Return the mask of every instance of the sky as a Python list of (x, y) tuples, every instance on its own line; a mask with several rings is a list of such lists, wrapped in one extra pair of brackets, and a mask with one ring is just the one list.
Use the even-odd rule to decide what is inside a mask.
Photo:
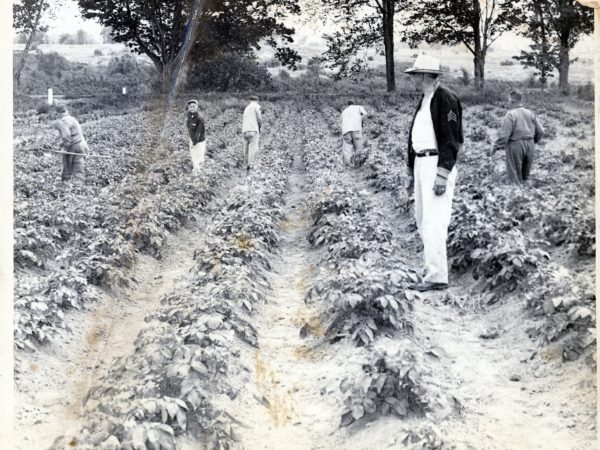
[[(55, 8), (56, 12), (55, 18), (48, 22), (50, 26), (49, 35), (57, 37), (64, 33), (75, 34), (79, 29), (83, 29), (94, 39), (99, 43), (101, 42), (100, 33), (102, 26), (95, 21), (83, 19), (80, 13), (76, 0), (50, 0), (50, 2), (60, 5)], [(320, 36), (325, 32), (316, 21), (307, 21), (303, 20), (304, 25), (298, 26), (298, 21), (294, 19), (292, 27), (296, 28), (296, 36), (295, 41), (311, 47), (319, 47), (324, 45)], [(507, 50), (517, 51), (527, 49), (528, 45), (528, 41), (514, 34), (507, 33), (494, 44), (494, 48), (500, 51)], [(574, 56), (589, 54), (593, 53), (593, 39), (590, 37), (586, 37), (575, 47)], [(300, 0), (303, 2), (311, 3), (315, 0)]]

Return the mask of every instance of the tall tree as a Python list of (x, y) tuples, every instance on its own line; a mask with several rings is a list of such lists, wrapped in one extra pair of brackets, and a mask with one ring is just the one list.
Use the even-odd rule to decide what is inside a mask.
[[(564, 94), (569, 94), (569, 88), (570, 51), (580, 39), (583, 34), (590, 34), (593, 30), (593, 11), (579, 3), (572, 0), (545, 0), (541, 9), (537, 0), (527, 0), (526, 6), (532, 16), (538, 13), (542, 13), (544, 22), (548, 24), (548, 31), (550, 35), (550, 39), (558, 49), (558, 61), (557, 66), (559, 73), (559, 89)], [(528, 37), (529, 30), (525, 29), (524, 33)]]
[(485, 78), (485, 62), (488, 50), (491, 46), (503, 33), (512, 29), (519, 25), (524, 17), (524, 10), (519, 0), (409, 0), (407, 7), (403, 10), (402, 21), (406, 28), (402, 38), (412, 46), (416, 46), (419, 42), (438, 43), (449, 45), (464, 45), (473, 55), (475, 84), (478, 89), (483, 87)]
[[(299, 13), (298, 0), (237, 0), (233, 1), (209, 0), (77, 0), (85, 18), (96, 19), (103, 25), (112, 29), (111, 34), (114, 41), (124, 43), (134, 51), (149, 57), (162, 79), (163, 88), (173, 90), (177, 86), (179, 71), (193, 53), (195, 57), (206, 58), (208, 53), (194, 52), (196, 46), (203, 45), (211, 53), (217, 53), (231, 44), (229, 38), (240, 41), (234, 29), (239, 23), (241, 35), (243, 30), (252, 37), (246, 41), (246, 49), (250, 49), (255, 44), (262, 39), (266, 39), (268, 44), (277, 45), (276, 35), (289, 42), (294, 30), (284, 27), (279, 20), (287, 13)], [(230, 33), (220, 41), (205, 38), (222, 22), (228, 22)], [(276, 56), (281, 57), (293, 51), (285, 47), (277, 49)]]
[(529, 51), (521, 51), (521, 55), (512, 57), (520, 62), (525, 67), (532, 67), (536, 69), (535, 75), (539, 77), (543, 92), (549, 78), (553, 76), (553, 70), (559, 66), (559, 51), (557, 46), (552, 38), (543, 10), (543, 6), (538, 2), (533, 2), (529, 5), (531, 10), (525, 27), (522, 34), (532, 40), (532, 43)]
[(82, 29), (79, 29), (76, 34), (76, 43), (79, 45), (84, 45), (90, 43), (90, 39), (86, 31)]
[(321, 0), (326, 20), (333, 21), (337, 30), (333, 34), (325, 36), (328, 48), (324, 56), (331, 67), (338, 70), (338, 76), (350, 76), (364, 69), (365, 62), (358, 56), (360, 51), (372, 47), (383, 47), (386, 64), (386, 75), (387, 91), (395, 91), (394, 44), (394, 22), (396, 13), (402, 8), (407, 0)]
[(26, 44), (18, 64), (15, 70), (15, 83), (18, 91), (20, 84), (20, 80), (22, 71), (25, 65), (26, 59), (33, 43), (38, 32), (44, 32), (48, 30), (48, 26), (42, 23), (42, 17), (50, 11), (50, 3), (46, 0), (20, 0), (13, 3), (13, 27), (17, 32), (27, 36)]

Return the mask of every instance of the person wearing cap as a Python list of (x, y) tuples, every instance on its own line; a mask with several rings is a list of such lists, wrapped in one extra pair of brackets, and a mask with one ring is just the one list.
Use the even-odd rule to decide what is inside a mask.
[(408, 179), (407, 190), (415, 194), (415, 213), (418, 231), (424, 245), (424, 272), (422, 280), (415, 284), (412, 288), (421, 291), (445, 289), (448, 285), (448, 268), (446, 250), (446, 244), (452, 208), (452, 203), (457, 171), (455, 165), (459, 150), (464, 142), (462, 127), (462, 107), (456, 95), (447, 88), (440, 84), (439, 77), (442, 71), (439, 59), (420, 54), (416, 59), (412, 67), (405, 71), (410, 74), (417, 90), (421, 92), (421, 97), (414, 114), (408, 138)]
[(203, 120), (198, 111), (198, 104), (197, 100), (190, 100), (187, 104), (188, 108), (187, 115), (187, 125), (190, 143), (189, 146), (193, 169), (193, 172), (196, 173), (204, 162), (204, 158), (206, 149), (205, 134), (205, 125)]
[(346, 165), (352, 167), (356, 167), (362, 165), (366, 159), (366, 155), (363, 148), (364, 145), (362, 131), (366, 114), (365, 110), (362, 106), (354, 104), (354, 101), (350, 100), (347, 107), (342, 112), (340, 118), (340, 123), (342, 130), (343, 141), (342, 154), (343, 160)]
[(259, 141), (262, 125), (262, 118), (261, 107), (258, 103), (258, 97), (255, 95), (249, 96), (250, 102), (245, 109), (243, 115), (242, 131), (243, 135), (243, 147), (246, 169), (248, 172), (254, 166), (254, 162), (259, 145)]
[(534, 113), (523, 106), (523, 95), (519, 92), (514, 90), (509, 93), (508, 100), (509, 110), (504, 118), (501, 128), (490, 151), (490, 157), (499, 149), (506, 148), (506, 164), (508, 176), (510, 181), (517, 184), (527, 184), (529, 177), (534, 157), (534, 148), (544, 135), (545, 131)]
[[(53, 127), (58, 130), (60, 137), (60, 144), (64, 151), (70, 153), (83, 154), (87, 148), (87, 143), (85, 139), (80, 125), (76, 119), (70, 115), (68, 110), (65, 105), (58, 105), (55, 110), (57, 119), (53, 123)], [(85, 179), (84, 157), (72, 154), (62, 154), (62, 161), (63, 168), (61, 177), (62, 181), (68, 181), (72, 178), (81, 180)]]

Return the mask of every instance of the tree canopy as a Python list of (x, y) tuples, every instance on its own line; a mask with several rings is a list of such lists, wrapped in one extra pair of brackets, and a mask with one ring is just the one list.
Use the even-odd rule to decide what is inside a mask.
[(325, 36), (328, 48), (324, 56), (330, 67), (337, 69), (337, 76), (355, 76), (366, 70), (366, 63), (360, 56), (360, 51), (370, 47), (382, 49), (386, 57), (386, 69), (387, 87), (389, 91), (395, 90), (394, 55), (394, 15), (403, 8), (404, 0), (322, 0), (322, 5), (326, 14), (326, 19), (334, 22), (337, 29), (334, 33)]
[(260, 48), (259, 43), (264, 41), (276, 49), (276, 57), (292, 67), (299, 59), (298, 55), (286, 45), (292, 42), (294, 30), (283, 25), (282, 20), (286, 14), (299, 14), (298, 0), (233, 0), (229, 1), (211, 0), (77, 0), (85, 18), (98, 20), (104, 27), (110, 27), (113, 41), (124, 43), (134, 51), (148, 56), (167, 83), (172, 83), (181, 65), (199, 58), (205, 60), (230, 51), (249, 51)]
[(402, 21), (406, 28), (403, 34), (403, 40), (414, 46), (421, 42), (436, 43), (447, 45), (463, 45), (474, 55), (474, 73), (477, 88), (483, 86), (486, 54), (492, 44), (505, 32), (513, 29), (521, 24), (524, 17), (524, 10), (520, 0), (407, 0), (402, 15)]

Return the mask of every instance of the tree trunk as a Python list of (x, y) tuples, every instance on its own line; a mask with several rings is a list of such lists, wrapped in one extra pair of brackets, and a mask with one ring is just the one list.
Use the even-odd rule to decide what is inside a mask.
[(15, 74), (15, 80), (16, 86), (18, 91), (20, 87), (20, 77), (26, 61), (26, 59), (32, 44), (38, 27), (42, 12), (44, 3), (44, 0), (40, 0), (38, 6), (35, 19), (28, 39), (26, 45), (24, 49)]
[(485, 73), (485, 57), (481, 55), (476, 55), (474, 58), (474, 72), (475, 86), (477, 90), (478, 90), (484, 87)]
[(386, 71), (387, 91), (391, 92), (396, 90), (395, 82), (394, 51), (394, 37), (393, 33), (394, 9), (394, 0), (383, 0), (383, 20), (384, 42), (386, 65)]
[(570, 90), (569, 85), (569, 68), (570, 64), (569, 55), (569, 46), (562, 43), (559, 54), (559, 86), (560, 92), (564, 95), (568, 95)]

